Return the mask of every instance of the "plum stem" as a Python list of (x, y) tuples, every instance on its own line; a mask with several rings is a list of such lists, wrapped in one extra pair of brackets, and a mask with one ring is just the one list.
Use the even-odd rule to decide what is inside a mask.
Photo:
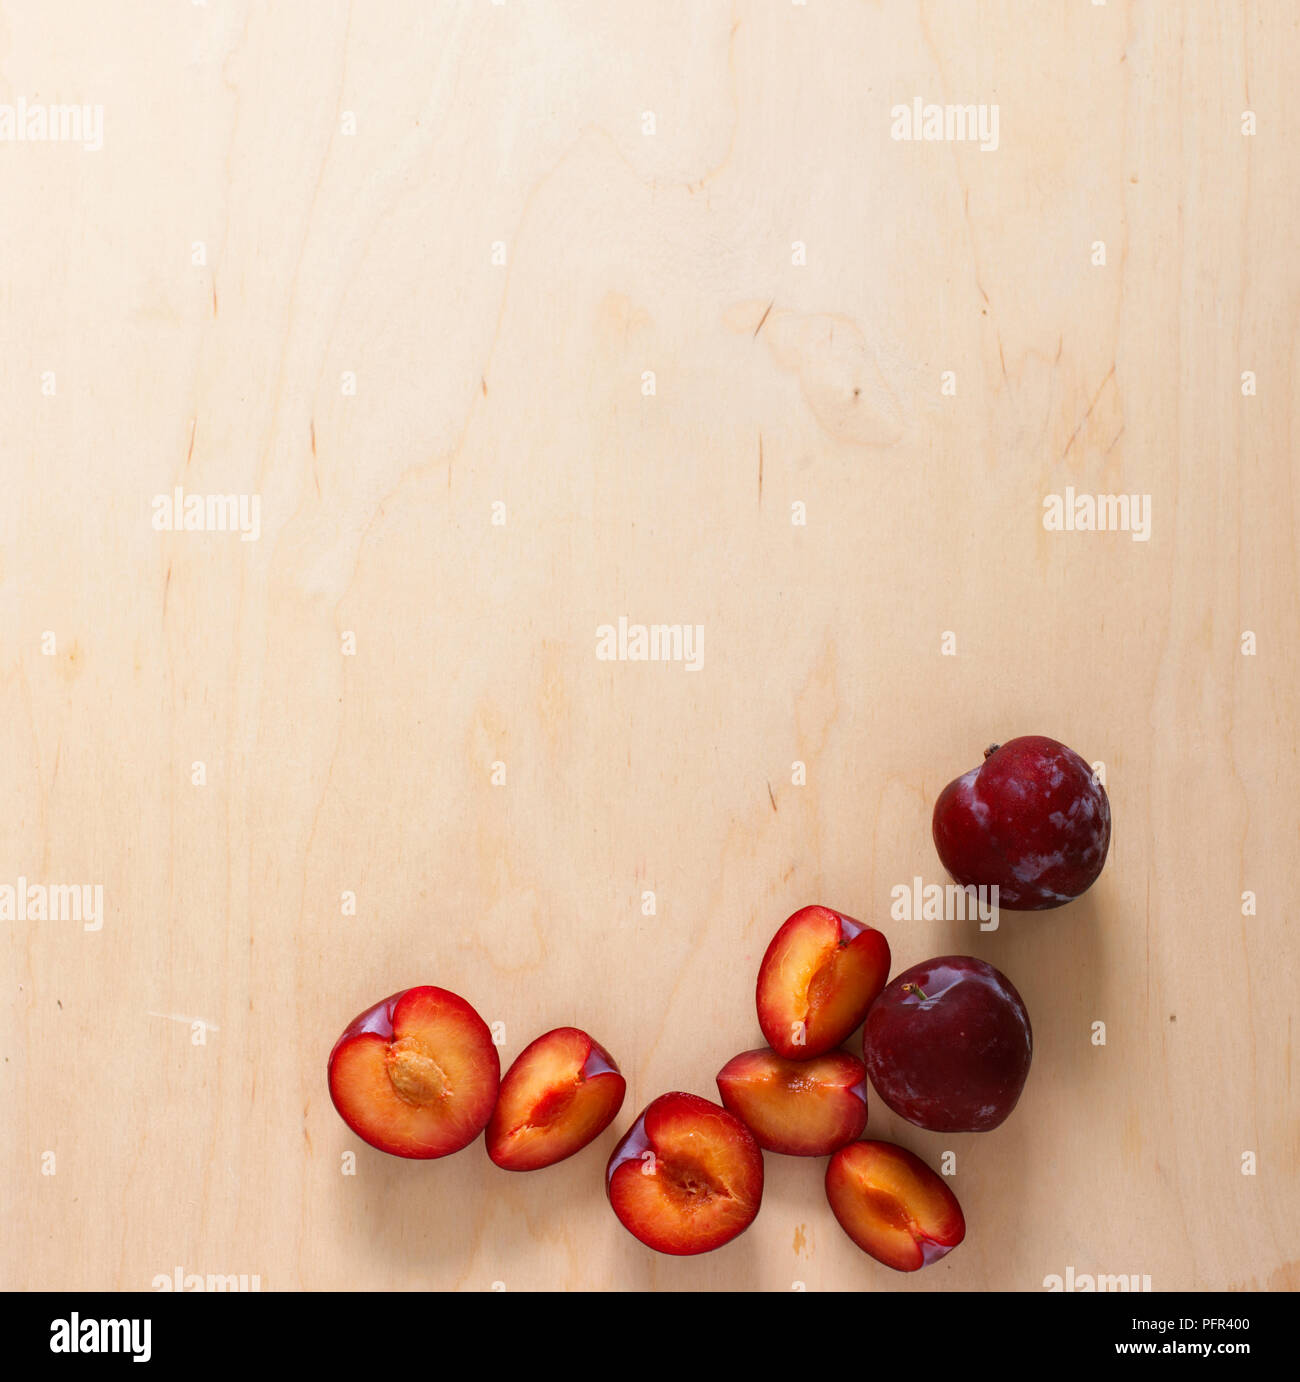
[(999, 744), (995, 743), (988, 746), (984, 752), (984, 758), (987, 759), (1001, 747)]
[(928, 997), (919, 984), (912, 982), (907, 982), (902, 987), (903, 992), (915, 994), (925, 1001)]

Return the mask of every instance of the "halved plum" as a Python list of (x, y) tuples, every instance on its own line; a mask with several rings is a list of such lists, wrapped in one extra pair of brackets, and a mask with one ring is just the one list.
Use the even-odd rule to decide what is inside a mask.
[(606, 1171), (607, 1194), (616, 1215), (628, 1231), (652, 1249), (671, 1255), (691, 1255), (714, 1250), (735, 1238), (751, 1224), (760, 1207), (763, 1187), (763, 1158), (757, 1143), (743, 1123), (725, 1108), (691, 1093), (673, 1092), (659, 1096), (648, 1105), (612, 1153)]
[(888, 943), (881, 932), (827, 907), (814, 905), (798, 910), (776, 932), (761, 961), (755, 997), (762, 1034), (778, 1055), (793, 1060), (808, 1060), (838, 1046), (860, 1023), (887, 980), (891, 959)]
[(828, 1162), (825, 1191), (837, 1221), (856, 1245), (883, 1264), (902, 1272), (915, 1271), (940, 1259), (965, 1238), (965, 1223), (959, 1203), (942, 1178), (909, 1150), (890, 1143), (864, 1140), (842, 1147)]
[(602, 1133), (616, 1115), (623, 1102), (626, 1084), (612, 1056), (586, 1033), (570, 1026), (544, 1033), (522, 1051), (502, 1079), (496, 1107), (486, 1130), (487, 1152), (495, 1164), (510, 1171), (529, 1171), (552, 1165), (576, 1153)]
[(419, 986), (395, 994), (356, 1017), (335, 1044), (328, 1061), (328, 1079), (331, 1098), (341, 1117), (358, 1136), (379, 1150), (402, 1157), (428, 1159), (449, 1155), (472, 1142), (487, 1124), (497, 1098), (500, 1071), (499, 1056), (486, 1024), (472, 1006), (454, 993), (432, 986)]
[(793, 1061), (780, 1056), (770, 1048), (760, 1048), (735, 1055), (718, 1073), (717, 1082), (723, 1104), (746, 1124), (762, 1149), (789, 1155), (824, 1156), (860, 1137), (867, 1123), (866, 1070), (864, 1064), (844, 1051), (833, 1051), (809, 1060)]

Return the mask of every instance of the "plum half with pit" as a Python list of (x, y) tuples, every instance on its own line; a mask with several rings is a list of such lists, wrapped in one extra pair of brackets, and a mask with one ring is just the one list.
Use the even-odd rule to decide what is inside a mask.
[(1043, 736), (1024, 736), (986, 749), (984, 763), (948, 783), (935, 804), (932, 826), (935, 845), (943, 865), (959, 884), (998, 888), (998, 906), (1012, 910), (1044, 910), (1062, 906), (1085, 892), (1102, 872), (1110, 844), (1111, 815), (1108, 797), (1086, 760), (1062, 743)]
[(474, 1141), (487, 1125), (498, 1096), (500, 1060), (488, 1026), (470, 1004), (456, 994), (435, 986), (416, 986), (393, 995), (354, 1018), (336, 1043), (327, 1062), (330, 1097), (343, 1120), (358, 1136), (381, 1151), (401, 1157), (430, 1160), (452, 1154)]

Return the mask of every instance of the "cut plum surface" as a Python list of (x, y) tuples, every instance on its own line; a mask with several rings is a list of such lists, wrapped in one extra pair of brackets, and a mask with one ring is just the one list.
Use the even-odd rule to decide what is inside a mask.
[(673, 1092), (658, 1097), (648, 1105), (612, 1153), (606, 1171), (607, 1194), (616, 1215), (629, 1232), (654, 1250), (671, 1255), (689, 1255), (711, 1251), (734, 1239), (752, 1223), (760, 1207), (763, 1185), (763, 1158), (757, 1142), (743, 1123), (725, 1108), (691, 1093)]
[(965, 1221), (958, 1201), (943, 1179), (908, 1149), (880, 1141), (858, 1141), (839, 1149), (829, 1161), (826, 1176), (826, 1194), (837, 1221), (857, 1246), (885, 1265), (902, 1272), (914, 1271), (941, 1259), (965, 1238)]
[(718, 1073), (717, 1082), (724, 1105), (747, 1125), (762, 1149), (789, 1155), (823, 1156), (860, 1137), (867, 1123), (866, 1069), (862, 1062), (845, 1052), (835, 1051), (807, 1060), (791, 1061), (767, 1047), (735, 1055)]
[(423, 985), (397, 993), (358, 1016), (341, 1035), (328, 1060), (328, 1081), (331, 1098), (341, 1117), (355, 1133), (377, 1149), (402, 1157), (428, 1159), (449, 1155), (472, 1142), (488, 1123), (497, 1097), (500, 1068), (499, 1057), (486, 1024), (471, 1005), (451, 991)]
[(755, 997), (762, 1034), (778, 1055), (793, 1060), (807, 1060), (833, 1049), (854, 1031), (887, 981), (890, 964), (890, 947), (881, 932), (826, 907), (813, 905), (796, 912), (777, 930), (761, 962)]
[(610, 1054), (584, 1031), (564, 1026), (539, 1036), (517, 1057), (502, 1080), (496, 1107), (487, 1128), (486, 1143), (490, 1159), (505, 1170), (522, 1171), (541, 1169), (573, 1155), (600, 1135), (616, 1115), (625, 1097), (625, 1082)]

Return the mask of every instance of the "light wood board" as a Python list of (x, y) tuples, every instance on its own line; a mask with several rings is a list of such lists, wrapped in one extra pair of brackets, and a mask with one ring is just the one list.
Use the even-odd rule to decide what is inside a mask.
[[(1296, 1092), (1297, 620), (1297, 14), (1287, 2), (792, 3), (100, 3), (0, 4), (0, 102), (102, 104), (102, 149), (38, 140), (1, 142), (0, 881), (102, 885), (103, 922), (5, 921), (3, 1285), (148, 1289), (160, 1274), (246, 1274), (263, 1288), (1039, 1289), (1052, 1274), (1148, 1275), (1155, 1289), (1299, 1285)], [(883, 926), (899, 967), (957, 949), (1003, 967), (1027, 998), (1038, 1048), (1022, 1105), (996, 1133), (949, 1137), (912, 1130), (873, 1101), (870, 1130), (932, 1160), (953, 1149), (969, 1237), (942, 1265), (905, 1280), (858, 1253), (828, 1213), (820, 1163), (769, 1156), (763, 1213), (745, 1237), (709, 1257), (674, 1261), (646, 1251), (615, 1222), (603, 1195), (604, 1156), (640, 1106), (670, 1088), (708, 1094), (725, 1059), (757, 1043), (753, 975), (773, 928), (813, 900)], [(504, 1061), (547, 1027), (580, 1024), (612, 1050), (630, 1081), (624, 1113), (595, 1148), (537, 1176), (500, 1173), (477, 1146), (438, 1164), (403, 1163), (364, 1148), (329, 1106), (325, 1056), (354, 1013), (414, 982), (449, 986), (505, 1028)], [(1000, 930), (888, 916), (894, 885), (944, 879), (928, 833), (934, 796), (994, 739), (1050, 733), (1105, 766), (1116, 826), (1112, 861), (1085, 899), (1050, 916), (1004, 916)], [(598, 660), (596, 628), (619, 620), (704, 626), (702, 667)], [(1151, 496), (1151, 537), (1044, 529), (1044, 497), (1076, 492)], [(260, 535), (154, 530), (152, 500), (174, 491), (260, 496)], [(914, 101), (999, 107), (998, 146), (894, 139), (892, 107)]]

